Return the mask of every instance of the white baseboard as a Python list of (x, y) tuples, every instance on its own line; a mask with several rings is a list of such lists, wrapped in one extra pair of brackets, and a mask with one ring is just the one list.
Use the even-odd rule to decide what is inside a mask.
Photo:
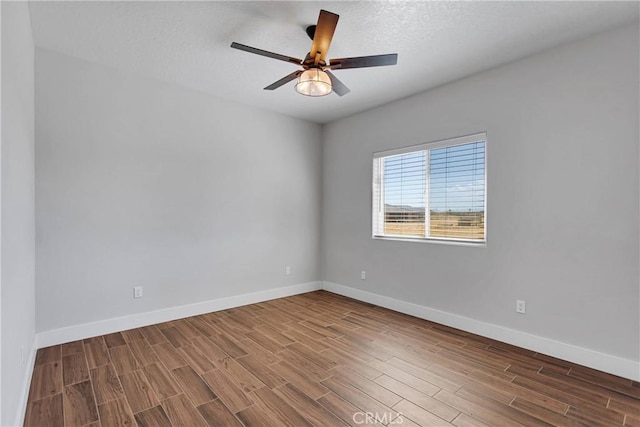
[(431, 321), (497, 340), (578, 364), (633, 380), (640, 381), (640, 362), (572, 345), (547, 338), (476, 320), (466, 317), (369, 292), (329, 282), (323, 282), (323, 289), (338, 294)]
[(266, 301), (322, 289), (322, 282), (310, 282), (301, 284), (261, 291), (191, 304), (173, 307), (121, 317), (108, 319), (57, 329), (39, 332), (37, 336), (38, 348), (41, 348), (110, 333), (169, 321), (250, 304)]
[(35, 334), (31, 348), (29, 350), (29, 354), (26, 363), (26, 367), (27, 371), (24, 373), (23, 382), (19, 391), (20, 393), (20, 398), (18, 404), (16, 416), (14, 424), (16, 426), (23, 426), (24, 424), (28, 400), (29, 392), (35, 364), (35, 359), (38, 346), (38, 338)]

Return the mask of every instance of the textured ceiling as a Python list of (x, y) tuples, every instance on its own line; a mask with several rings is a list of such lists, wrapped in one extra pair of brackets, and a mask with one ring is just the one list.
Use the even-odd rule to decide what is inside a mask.
[[(559, 44), (638, 20), (640, 5), (636, 2), (300, 2), (85, 2), (30, 2), (35, 42), (37, 46), (119, 69), (175, 83), (226, 99), (321, 123), (327, 122), (395, 100), (528, 55)], [(398, 52), (398, 65), (376, 68), (341, 70), (334, 73), (353, 91), (341, 98), (334, 94), (321, 98), (310, 98), (299, 95), (294, 91), (292, 82), (272, 92), (261, 89), (295, 70), (294, 65), (229, 48), (232, 41), (303, 59), (311, 44), (303, 29), (315, 23), (322, 7), (341, 16), (328, 57), (362, 56)]]

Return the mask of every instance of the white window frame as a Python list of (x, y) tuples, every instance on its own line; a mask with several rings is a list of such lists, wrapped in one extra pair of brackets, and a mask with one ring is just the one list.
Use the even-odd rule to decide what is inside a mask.
[[(487, 154), (488, 141), (486, 132), (473, 134), (406, 147), (377, 152), (373, 153), (371, 220), (372, 239), (395, 240), (417, 242), (428, 242), (469, 245), (483, 247), (487, 245)], [(380, 202), (384, 194), (384, 169), (382, 165), (385, 157), (393, 156), (422, 151), (426, 151), (426, 178), (428, 183), (429, 177), (430, 150), (473, 143), (483, 141), (485, 145), (484, 162), (484, 239), (468, 239), (449, 237), (440, 237), (428, 236), (430, 224), (430, 209), (428, 205), (429, 195), (429, 185), (426, 185), (425, 199), (427, 203), (425, 207), (425, 233), (427, 237), (392, 235), (385, 235), (384, 231), (376, 230), (376, 227), (384, 227), (384, 203)], [(376, 172), (380, 173), (376, 177)]]

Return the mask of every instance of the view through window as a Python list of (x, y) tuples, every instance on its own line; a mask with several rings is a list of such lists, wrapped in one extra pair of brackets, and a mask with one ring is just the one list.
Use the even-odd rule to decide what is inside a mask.
[(481, 243), (486, 241), (485, 213), (486, 167), (486, 133), (474, 135), (374, 154), (373, 177), (373, 237), (390, 237), (420, 239), (440, 239)]

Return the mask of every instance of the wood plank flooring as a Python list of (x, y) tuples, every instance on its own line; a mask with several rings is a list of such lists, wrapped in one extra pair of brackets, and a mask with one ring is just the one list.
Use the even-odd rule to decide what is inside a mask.
[(24, 425), (31, 427), (62, 426), (317, 426), (399, 425), (408, 426), (640, 426), (640, 383), (614, 376), (503, 343), (325, 292), (319, 291), (92, 338), (38, 350)]

